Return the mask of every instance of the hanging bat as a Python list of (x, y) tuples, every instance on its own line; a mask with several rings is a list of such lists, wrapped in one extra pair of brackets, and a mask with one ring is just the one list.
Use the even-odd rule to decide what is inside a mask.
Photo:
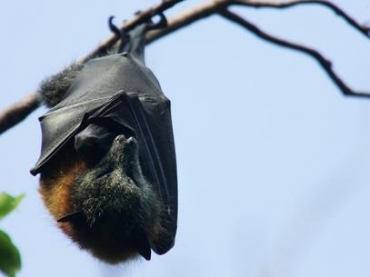
[(31, 170), (32, 175), (40, 174), (40, 192), (46, 206), (57, 221), (59, 227), (82, 248), (91, 252), (95, 257), (112, 264), (121, 262), (139, 255), (150, 261), (152, 250), (158, 254), (163, 254), (173, 247), (177, 228), (177, 180), (175, 150), (170, 109), (170, 102), (163, 93), (159, 83), (151, 70), (146, 67), (144, 61), (144, 36), (147, 31), (165, 25), (166, 21), (162, 14), (159, 24), (148, 22), (138, 26), (128, 33), (121, 31), (109, 21), (110, 29), (120, 36), (121, 42), (118, 53), (92, 59), (83, 65), (76, 63), (43, 83), (40, 87), (40, 94), (43, 101), (52, 108), (39, 119), (42, 130), (42, 143), (41, 154), (36, 164)]

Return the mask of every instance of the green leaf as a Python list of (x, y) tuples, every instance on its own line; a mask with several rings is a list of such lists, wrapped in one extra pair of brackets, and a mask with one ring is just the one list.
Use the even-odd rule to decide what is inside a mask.
[(0, 231), (0, 270), (8, 276), (11, 277), (15, 277), (16, 273), (20, 270), (21, 266), (21, 259), (20, 254), (17, 248), (12, 242), (10, 238), (6, 233), (1, 230)]
[(0, 193), (0, 219), (1, 219), (7, 215), (9, 213), (15, 209), (23, 198), (24, 196), (24, 194), (22, 194), (16, 197), (14, 197), (4, 192), (2, 193)]

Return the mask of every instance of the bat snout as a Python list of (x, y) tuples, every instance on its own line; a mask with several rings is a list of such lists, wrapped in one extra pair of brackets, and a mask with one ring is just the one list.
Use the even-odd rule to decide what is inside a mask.
[(115, 139), (116, 143), (124, 145), (129, 145), (127, 146), (136, 147), (137, 145), (137, 141), (134, 137), (130, 136), (131, 137), (127, 138), (122, 134), (118, 136)]

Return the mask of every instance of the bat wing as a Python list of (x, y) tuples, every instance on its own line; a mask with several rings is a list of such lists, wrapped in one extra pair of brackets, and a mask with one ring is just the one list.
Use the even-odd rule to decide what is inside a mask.
[[(177, 185), (176, 162), (174, 142), (170, 109), (170, 102), (164, 95), (156, 99), (141, 97), (136, 93), (121, 91), (105, 105), (103, 109), (97, 111), (98, 117), (103, 116), (115, 122), (124, 128), (128, 128), (133, 131), (134, 135), (138, 139), (140, 163), (144, 174), (151, 184), (161, 200), (164, 210), (164, 218), (163, 222), (166, 232), (157, 243), (151, 241), (151, 246), (156, 253), (161, 254), (165, 253), (173, 246), (177, 227)], [(125, 115), (118, 117), (116, 115)]]
[(87, 63), (69, 90), (65, 99), (40, 118), (43, 139), (40, 158), (31, 172), (34, 175), (43, 171), (44, 166), (69, 142), (82, 130), (92, 123), (101, 122), (112, 127), (115, 131), (125, 134), (129, 132), (136, 137), (139, 147), (139, 159), (145, 177), (149, 180), (164, 206), (164, 222), (166, 231), (159, 243), (151, 242), (152, 249), (159, 254), (167, 252), (173, 245), (176, 232), (177, 216), (177, 184), (176, 161), (170, 107), (170, 101), (164, 96), (157, 80), (151, 71), (133, 56), (127, 53), (123, 53), (93, 60)]

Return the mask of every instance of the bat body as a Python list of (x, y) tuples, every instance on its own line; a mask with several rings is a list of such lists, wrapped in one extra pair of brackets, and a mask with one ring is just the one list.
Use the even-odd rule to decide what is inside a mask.
[[(62, 230), (83, 248), (89, 250), (93, 255), (106, 262), (115, 263), (140, 255), (149, 261), (152, 249), (158, 254), (166, 253), (174, 244), (177, 225), (177, 183), (175, 151), (170, 110), (170, 101), (165, 97), (155, 76), (144, 64), (144, 36), (150, 24), (143, 24), (128, 33), (128, 40), (120, 53), (90, 60), (83, 66), (73, 66), (41, 86), (42, 93), (53, 106), (40, 120), (42, 129), (42, 145), (40, 158), (30, 173), (35, 175), (40, 173), (40, 189), (44, 202)], [(53, 96), (57, 90), (62, 96)]]

